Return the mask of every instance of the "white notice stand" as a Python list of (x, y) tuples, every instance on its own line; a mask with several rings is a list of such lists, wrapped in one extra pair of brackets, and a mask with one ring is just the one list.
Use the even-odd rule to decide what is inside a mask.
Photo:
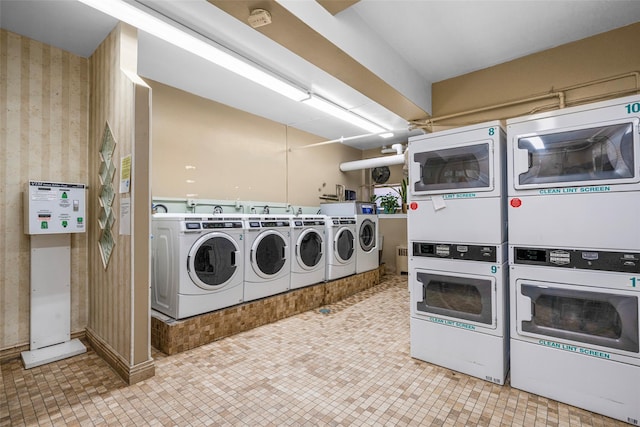
[(31, 257), (30, 280), (31, 284), (30, 331), (30, 351), (22, 352), (22, 357), (26, 370), (31, 368), (86, 352), (86, 348), (78, 339), (70, 340), (70, 318), (71, 306), (70, 283), (70, 234), (30, 235), (31, 245)]
[(87, 352), (85, 347), (78, 339), (70, 340), (71, 286), (71, 233), (85, 232), (85, 186), (81, 184), (33, 181), (28, 181), (24, 196), (24, 225), (25, 233), (30, 235), (31, 256), (30, 269), (30, 350), (21, 353), (25, 369), (31, 368)]

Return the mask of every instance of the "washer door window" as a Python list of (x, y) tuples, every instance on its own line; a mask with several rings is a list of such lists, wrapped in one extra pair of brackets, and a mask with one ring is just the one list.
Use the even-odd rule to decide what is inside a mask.
[(494, 302), (493, 291), (495, 287), (493, 278), (485, 278), (466, 276), (436, 274), (418, 271), (416, 276), (417, 282), (421, 284), (422, 300), (416, 302), (416, 309), (418, 314), (434, 315), (438, 317), (442, 316), (455, 320), (468, 322), (485, 327), (489, 326), (492, 330), (496, 327), (493, 306)]
[(362, 223), (360, 227), (359, 234), (359, 240), (361, 248), (366, 252), (369, 252), (375, 247), (376, 243), (375, 235), (376, 235), (375, 223), (369, 219), (365, 219)]
[(339, 229), (335, 236), (334, 241), (334, 252), (336, 257), (338, 261), (342, 263), (346, 263), (352, 258), (354, 251), (354, 234), (348, 228), (344, 227), (344, 228)]
[(546, 134), (536, 134), (519, 137), (517, 141), (517, 148), (514, 154), (514, 171), (516, 175), (516, 188), (531, 188), (564, 185), (573, 185), (638, 182), (638, 178), (635, 174), (635, 159), (639, 154), (634, 152), (634, 123), (627, 122)]
[(323, 239), (317, 231), (312, 229), (307, 229), (301, 233), (296, 243), (296, 258), (299, 264), (303, 269), (310, 270), (317, 266), (322, 259), (323, 253)]
[(232, 279), (238, 270), (239, 249), (235, 241), (227, 235), (220, 233), (210, 233), (203, 236), (194, 243), (189, 253), (188, 260), (188, 272), (191, 279), (196, 285), (205, 290), (211, 290), (221, 288)]
[(638, 293), (613, 292), (605, 289), (595, 288), (586, 291), (583, 286), (562, 285), (524, 281), (517, 281), (516, 329), (519, 334), (543, 338), (557, 338), (567, 340), (579, 345), (592, 345), (631, 352), (637, 356), (640, 346), (639, 342)]
[(482, 143), (446, 149), (413, 153), (413, 161), (420, 165), (420, 173), (419, 180), (413, 182), (413, 188), (414, 194), (426, 194), (436, 192), (456, 192), (473, 190), (478, 191), (489, 191), (493, 189), (491, 173), (492, 164), (491, 151), (491, 142), (487, 141)]
[(271, 230), (262, 233), (257, 237), (252, 247), (250, 256), (253, 269), (256, 274), (263, 278), (270, 278), (279, 273), (283, 268), (287, 260), (287, 254), (288, 246), (283, 235), (275, 230)]

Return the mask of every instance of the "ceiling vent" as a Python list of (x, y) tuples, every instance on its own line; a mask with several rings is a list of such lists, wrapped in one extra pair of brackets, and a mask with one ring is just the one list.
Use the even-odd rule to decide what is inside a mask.
[(252, 28), (256, 28), (270, 24), (272, 21), (270, 12), (264, 9), (255, 9), (251, 11), (251, 12), (248, 18), (248, 23)]

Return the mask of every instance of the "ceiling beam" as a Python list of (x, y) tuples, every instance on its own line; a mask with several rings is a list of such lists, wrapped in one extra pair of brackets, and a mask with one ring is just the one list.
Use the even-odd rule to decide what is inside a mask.
[(334, 16), (340, 12), (348, 8), (360, 0), (316, 0), (321, 6)]
[(251, 11), (258, 8), (268, 10), (271, 15), (272, 23), (255, 29), (297, 55), (303, 58), (404, 119), (409, 121), (428, 117), (429, 114), (364, 66), (275, 1), (271, 0), (208, 0), (208, 2), (244, 23), (248, 25), (247, 19)]

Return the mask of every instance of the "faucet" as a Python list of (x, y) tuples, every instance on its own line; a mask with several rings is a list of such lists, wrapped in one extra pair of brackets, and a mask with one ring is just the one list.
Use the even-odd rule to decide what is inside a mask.
[(300, 206), (297, 210), (297, 215), (301, 215), (302, 213), (302, 209)]
[(223, 208), (221, 206), (217, 205), (215, 205), (213, 210), (213, 214), (219, 214), (223, 213)]
[(265, 214), (269, 214), (269, 206), (267, 205), (266, 204), (263, 208), (262, 213)]

